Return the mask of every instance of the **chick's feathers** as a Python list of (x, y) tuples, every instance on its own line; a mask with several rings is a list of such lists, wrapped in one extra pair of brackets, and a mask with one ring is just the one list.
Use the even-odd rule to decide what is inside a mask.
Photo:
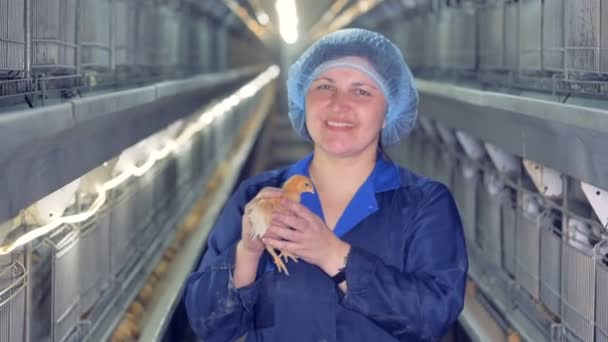
[(283, 194), (281, 197), (267, 198), (261, 198), (256, 200), (249, 206), (247, 214), (251, 224), (250, 234), (251, 238), (260, 238), (264, 236), (271, 223), (271, 217), (272, 213), (279, 204), (283, 197), (295, 202), (299, 202), (302, 193), (307, 192), (314, 193), (311, 180), (307, 177), (299, 175), (295, 175), (288, 179), (282, 186)]
[[(280, 201), (284, 198), (296, 202), (300, 201), (301, 194), (305, 192), (314, 193), (312, 182), (307, 176), (296, 175), (289, 178), (282, 186), (283, 193), (280, 197), (262, 198), (254, 199), (247, 208), (246, 214), (250, 224), (249, 234), (251, 239), (261, 238), (265, 236), (267, 231), (271, 224), (271, 219), (273, 211), (280, 205)], [(266, 250), (270, 253), (279, 270), (288, 274), (287, 269), (280, 256), (277, 255), (273, 248), (266, 246)], [(281, 256), (288, 257), (296, 261), (296, 257), (282, 251)]]

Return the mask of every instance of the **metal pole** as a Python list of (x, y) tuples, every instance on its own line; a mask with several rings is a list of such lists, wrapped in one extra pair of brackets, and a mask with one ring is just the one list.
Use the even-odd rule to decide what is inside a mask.
[[(30, 342), (31, 338), (31, 325), (32, 301), (33, 293), (31, 277), (32, 271), (31, 259), (32, 251), (32, 242), (25, 245), (24, 256), (25, 260), (24, 260), (26, 276), (25, 280), (26, 282), (26, 288), (25, 311), (24, 338), (24, 342)], [(28, 2), (29, 4), (29, 0), (25, 0)]]
[(76, 51), (75, 49), (76, 74), (80, 76), (82, 70), (81, 59), (81, 46), (80, 27), (81, 7), (80, 0), (76, 0), (75, 19), (75, 35)]
[(24, 28), (25, 36), (24, 38), (25, 42), (24, 71), (25, 73), (24, 78), (28, 78), (31, 76), (32, 56), (32, 39), (31, 6), (31, 0), (24, 0)]
[(115, 71), (115, 38), (114, 36), (115, 32), (114, 27), (115, 23), (114, 16), (114, 2), (115, 1), (111, 0), (109, 2), (109, 19), (110, 23), (109, 27), (110, 59), (110, 69), (112, 73)]

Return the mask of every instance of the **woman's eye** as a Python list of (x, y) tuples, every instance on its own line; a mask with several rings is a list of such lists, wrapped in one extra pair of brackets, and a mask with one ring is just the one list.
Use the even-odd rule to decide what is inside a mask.
[(367, 91), (363, 89), (357, 88), (359, 89), (355, 89), (355, 94), (361, 96), (372, 96), (370, 95), (372, 94)]
[(317, 86), (317, 89), (322, 90), (327, 90), (331, 89), (331, 86), (327, 84), (321, 84)]

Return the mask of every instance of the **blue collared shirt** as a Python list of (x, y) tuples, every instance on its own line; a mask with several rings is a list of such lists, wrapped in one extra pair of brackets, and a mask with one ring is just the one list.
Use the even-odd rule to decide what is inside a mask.
[[(463, 307), (467, 265), (467, 259), (460, 219), (451, 194), (445, 186), (401, 168), (391, 162), (379, 158), (369, 177), (361, 186), (337, 222), (334, 233), (352, 246), (345, 268), (348, 290), (344, 295), (321, 269), (304, 261), (288, 263), (289, 276), (276, 272), (267, 254), (262, 258), (256, 282), (236, 290), (232, 279), (235, 261), (235, 248), (241, 234), (241, 218), (245, 204), (264, 186), (278, 187), (293, 174), (308, 175), (312, 154), (286, 169), (267, 172), (244, 181), (229, 200), (209, 237), (207, 250), (199, 268), (188, 280), (185, 301), (191, 325), (204, 341), (231, 341), (247, 332), (247, 341), (399, 341), (438, 340), (455, 320)], [(323, 214), (318, 195), (306, 193), (300, 202), (323, 219)]]

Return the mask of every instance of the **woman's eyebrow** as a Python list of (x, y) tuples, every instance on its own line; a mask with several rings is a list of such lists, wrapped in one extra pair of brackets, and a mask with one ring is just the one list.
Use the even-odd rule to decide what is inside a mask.
[(369, 83), (363, 82), (355, 82), (351, 84), (354, 86), (367, 86), (373, 89), (378, 90), (378, 87), (374, 86), (376, 85), (371, 82)]
[(335, 83), (333, 79), (325, 76), (322, 76), (317, 78), (312, 82), (321, 81), (319, 80), (324, 80), (328, 81), (332, 83)]

